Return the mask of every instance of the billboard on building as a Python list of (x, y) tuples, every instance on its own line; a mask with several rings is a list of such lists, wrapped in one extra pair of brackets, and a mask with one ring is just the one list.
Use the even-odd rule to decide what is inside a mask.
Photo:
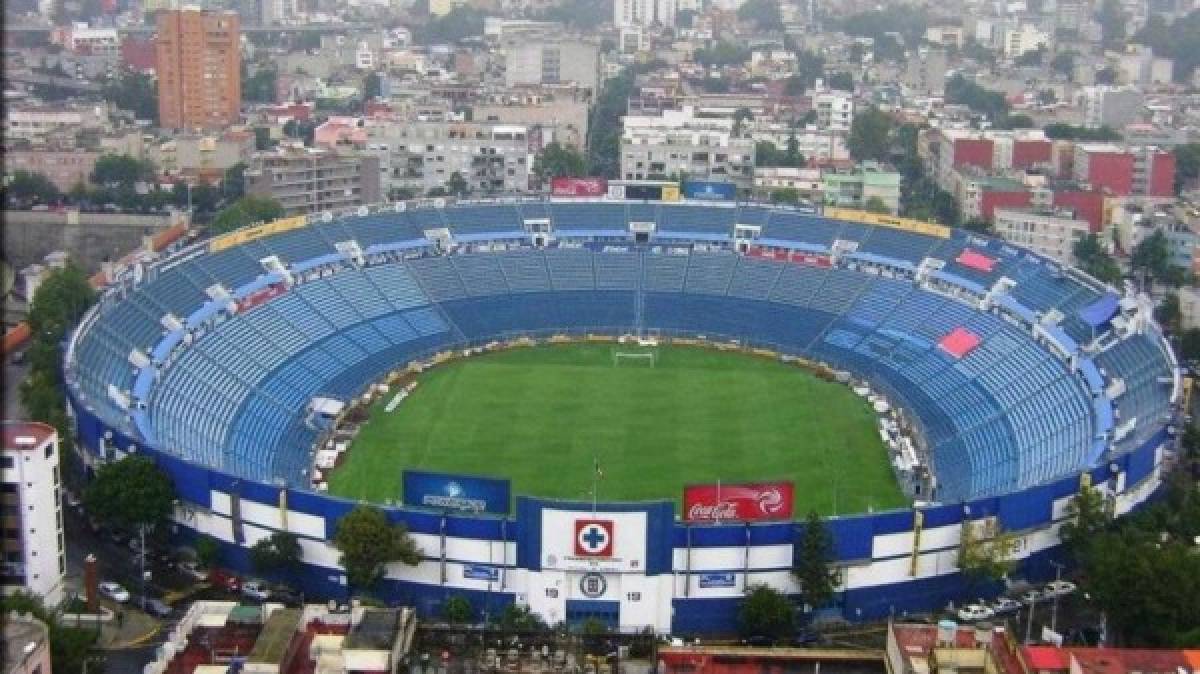
[(510, 505), (510, 482), (506, 480), (421, 471), (405, 470), (403, 474), (403, 491), (404, 503), (411, 506), (452, 510), (475, 513), (508, 514)]
[(551, 179), (551, 195), (559, 197), (603, 197), (607, 192), (607, 180), (599, 177), (570, 178), (566, 177), (557, 177)]
[(688, 522), (755, 521), (790, 520), (793, 516), (794, 488), (790, 481), (752, 483), (691, 485), (684, 488), (683, 519)]
[(683, 197), (687, 199), (710, 201), (728, 201), (736, 199), (736, 185), (732, 183), (709, 181), (683, 181), (682, 186)]

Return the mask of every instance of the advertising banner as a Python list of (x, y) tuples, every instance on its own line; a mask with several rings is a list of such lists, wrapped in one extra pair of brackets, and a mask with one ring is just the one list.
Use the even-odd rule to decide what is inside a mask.
[(286, 293), (288, 287), (284, 284), (280, 283), (271, 285), (249, 294), (238, 303), (238, 309), (239, 313), (245, 313)]
[(551, 190), (552, 196), (561, 197), (602, 197), (606, 195), (608, 186), (606, 179), (597, 177), (575, 178), (557, 177), (551, 179)]
[(703, 573), (699, 575), (698, 584), (700, 588), (731, 588), (736, 586), (735, 573)]
[(794, 490), (792, 482), (777, 482), (691, 485), (684, 488), (684, 521), (705, 523), (721, 521), (757, 521), (790, 520), (793, 514)]
[(476, 513), (508, 514), (510, 505), (510, 482), (506, 480), (411, 470), (404, 470), (403, 475), (404, 504), (412, 506)]
[(623, 198), (632, 200), (661, 200), (663, 193), (663, 186), (656, 184), (625, 184)]
[(492, 582), (499, 582), (499, 570), (497, 567), (479, 564), (467, 564), (463, 566), (463, 578), (471, 580), (480, 580)]
[(682, 186), (683, 197), (689, 199), (711, 201), (728, 201), (736, 199), (736, 186), (732, 183), (709, 181), (683, 181)]

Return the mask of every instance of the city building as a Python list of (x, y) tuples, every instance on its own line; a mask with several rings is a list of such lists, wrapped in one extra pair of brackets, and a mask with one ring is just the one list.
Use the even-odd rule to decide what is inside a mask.
[(617, 27), (638, 26), (649, 28), (656, 25), (667, 27), (674, 26), (677, 9), (677, 0), (614, 0), (614, 23)]
[(5, 139), (22, 138), (34, 139), (55, 135), (74, 134), (79, 131), (101, 131), (111, 128), (111, 121), (107, 106), (94, 104), (72, 104), (64, 102), (51, 105), (38, 103), (21, 103), (8, 105), (3, 116), (3, 134)]
[(1082, 111), (1082, 125), (1089, 128), (1099, 128), (1103, 126), (1119, 128), (1137, 120), (1142, 111), (1144, 100), (1143, 93), (1134, 88), (1105, 85), (1084, 86), (1077, 94), (1076, 104)]
[(623, 128), (620, 146), (620, 173), (625, 180), (666, 179), (673, 175), (701, 179), (726, 180), (745, 188), (752, 187), (755, 161), (755, 147), (753, 138), (734, 136), (733, 129), (735, 122), (731, 119), (698, 117), (690, 105), (680, 110), (665, 110), (658, 116), (627, 115), (622, 118)]
[(156, 68), (158, 83), (159, 125), (165, 128), (221, 128), (239, 122), (241, 101), (241, 71), (240, 20), (237, 13), (229, 11), (203, 11), (196, 7), (190, 6), (180, 10), (161, 11), (157, 17)]
[(248, 163), (255, 150), (255, 136), (251, 131), (230, 130), (219, 134), (180, 134), (152, 147), (148, 155), (162, 173), (170, 175), (181, 175), (207, 179), (212, 183), (219, 182), (225, 171), (239, 163)]
[(3, 437), (3, 451), (0, 456), (0, 521), (3, 525), (3, 538), (0, 542), (1, 559), (0, 590), (6, 594), (18, 591), (27, 591), (41, 596), (48, 606), (57, 606), (63, 599), (66, 560), (63, 528), (58, 436), (54, 428), (42, 422), (0, 422), (0, 433)]
[(1025, 23), (1015, 27), (1008, 28), (1003, 33), (1003, 51), (1005, 56), (1009, 58), (1016, 58), (1028, 52), (1032, 52), (1048, 46), (1051, 38), (1049, 34), (1032, 24)]
[(46, 624), (30, 615), (13, 614), (4, 617), (3, 623), (3, 667), (0, 671), (6, 674), (50, 674), (52, 670), (49, 630)]
[(831, 131), (849, 133), (854, 117), (854, 101), (852, 93), (837, 91), (824, 91), (816, 94), (813, 98), (812, 106), (816, 113), (818, 130)]
[(287, 216), (333, 211), (381, 201), (379, 159), (373, 156), (346, 153), (324, 148), (309, 148), (293, 145), (282, 145), (272, 151), (255, 153), (245, 171), (246, 193), (278, 199)]
[(594, 41), (576, 39), (539, 39), (510, 44), (505, 46), (505, 84), (509, 87), (524, 85), (553, 85), (569, 83), (594, 91), (598, 85), (599, 67), (599, 47)]
[(1018, 653), (1019, 646), (1005, 628), (981, 624), (977, 626), (959, 626), (953, 621), (946, 620), (936, 625), (893, 623), (888, 626), (885, 653), (887, 671), (893, 674), (955, 674), (959, 672), (985, 672), (989, 674), (1026, 674), (1030, 671), (1024, 668)]
[(573, 87), (542, 87), (534, 89), (508, 92), (471, 104), (472, 118), (477, 122), (487, 122), (508, 125), (518, 124), (540, 129), (543, 145), (552, 142), (573, 146), (582, 151), (585, 147), (588, 131), (589, 91)]
[(7, 177), (18, 171), (25, 171), (44, 174), (61, 192), (67, 192), (78, 185), (88, 185), (96, 162), (102, 154), (98, 151), (81, 149), (69, 142), (38, 143), (5, 141), (4, 154), (4, 172)]
[(899, 209), (901, 176), (897, 171), (874, 162), (865, 162), (850, 170), (827, 170), (822, 173), (822, 188), (825, 205), (857, 209), (865, 209), (872, 205), (876, 199), (884, 205), (889, 213), (897, 213)]
[(1154, 147), (1133, 147), (1101, 143), (1080, 143), (1075, 146), (1073, 154), (1072, 177), (1077, 181), (1089, 184), (1117, 196), (1138, 196), (1170, 198), (1174, 196), (1175, 158), (1173, 153)]
[(772, 193), (786, 189), (796, 190), (798, 198), (817, 203), (823, 202), (823, 184), (821, 170), (816, 168), (774, 167), (768, 167), (756, 166), (754, 173), (754, 190), (759, 196), (770, 197)]
[(1067, 210), (1039, 212), (1021, 209), (997, 208), (993, 213), (993, 227), (996, 234), (1006, 240), (1035, 252), (1055, 259), (1064, 264), (1074, 264), (1072, 251), (1075, 243), (1091, 233), (1091, 225), (1085, 220), (1079, 219)]

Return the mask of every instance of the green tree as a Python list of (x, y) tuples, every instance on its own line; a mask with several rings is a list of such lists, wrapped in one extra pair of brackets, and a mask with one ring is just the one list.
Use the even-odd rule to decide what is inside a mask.
[[(221, 195), (224, 199), (235, 201), (243, 197), (245, 193), (245, 174), (246, 164), (243, 162), (237, 162), (225, 171), (221, 183)], [(196, 196), (193, 193), (193, 201)]]
[(766, 585), (758, 585), (750, 587), (739, 609), (738, 618), (739, 632), (746, 637), (763, 636), (775, 639), (784, 639), (792, 632), (794, 625), (794, 610), (792, 604), (785, 595)]
[(278, 72), (276, 67), (273, 63), (258, 66), (251, 76), (248, 71), (247, 65), (243, 60), (242, 67), (242, 99), (247, 102), (264, 103), (274, 103), (277, 99), (277, 90)]
[(1133, 41), (1152, 47), (1155, 56), (1170, 58), (1174, 61), (1174, 81), (1180, 83), (1189, 81), (1200, 62), (1200, 10), (1193, 10), (1188, 14), (1177, 19), (1168, 26), (1160, 14), (1151, 14), (1145, 26), (1134, 36)]
[(250, 560), (257, 573), (263, 574), (282, 573), (289, 574), (295, 571), (300, 567), (303, 557), (303, 550), (296, 535), (285, 531), (279, 531), (266, 538), (260, 540), (250, 548)]
[(155, 172), (155, 167), (150, 161), (140, 160), (128, 155), (120, 155), (106, 154), (96, 160), (90, 179), (94, 184), (111, 187), (123, 187), (132, 188), (136, 182), (153, 180)]
[(945, 83), (945, 95), (947, 103), (966, 105), (969, 109), (994, 121), (1003, 119), (1009, 113), (1009, 105), (1002, 93), (989, 90), (980, 86), (960, 74), (956, 74)]
[(585, 157), (573, 147), (554, 142), (545, 146), (534, 161), (534, 172), (542, 182), (548, 182), (551, 178), (562, 177), (580, 177), (586, 175), (587, 169), (587, 162)]
[(137, 119), (147, 120), (156, 125), (158, 121), (158, 99), (155, 80), (147, 75), (131, 71), (125, 71), (119, 76), (104, 87), (102, 95), (104, 99), (119, 108), (132, 112)]
[(1183, 332), (1180, 338), (1179, 347), (1180, 352), (1183, 358), (1187, 360), (1195, 360), (1200, 359), (1200, 329), (1194, 328), (1189, 328)]
[(1195, 182), (1200, 176), (1200, 143), (1190, 143), (1174, 147), (1174, 153), (1176, 160), (1175, 191), (1177, 195), (1182, 193), (1184, 186)]
[(168, 476), (158, 468), (152, 459), (138, 454), (131, 454), (117, 461), (102, 465), (84, 491), (83, 500), (86, 510), (100, 521), (118, 530), (131, 532), (143, 527), (149, 530), (157, 529), (166, 523), (173, 511), (176, 498), (174, 486)]
[(1123, 138), (1120, 133), (1110, 127), (1104, 126), (1096, 129), (1060, 123), (1045, 125), (1043, 130), (1046, 136), (1051, 139), (1093, 141), (1119, 141)]
[(440, 17), (431, 17), (422, 29), (412, 31), (417, 41), (423, 44), (452, 44), (457, 43), (468, 37), (482, 35), (484, 26), (484, 13), (480, 10), (467, 5), (458, 5), (446, 14)]
[(794, 188), (780, 188), (770, 192), (769, 197), (772, 203), (795, 204), (799, 202), (800, 198), (799, 192)]
[(993, 234), (993, 227), (991, 222), (977, 217), (969, 219), (962, 224), (963, 229), (981, 234), (988, 235)]
[(893, 125), (891, 117), (877, 108), (872, 106), (854, 116), (847, 142), (847, 146), (852, 157), (857, 160), (886, 160), (890, 153), (891, 146), (890, 141)]
[(376, 72), (372, 71), (365, 76), (363, 84), (363, 95), (364, 101), (369, 101), (378, 98), (382, 95), (382, 77)]
[(853, 92), (855, 88), (855, 82), (853, 76), (849, 73), (841, 71), (829, 74), (825, 81), (826, 85), (832, 89)]
[(1115, 283), (1121, 279), (1121, 271), (1115, 260), (1103, 249), (1098, 238), (1095, 234), (1089, 234), (1073, 244), (1073, 255), (1079, 267), (1099, 280), (1110, 283)]
[(1016, 539), (1011, 533), (998, 531), (986, 536), (981, 536), (978, 530), (983, 523), (975, 520), (964, 520), (961, 533), (957, 564), (958, 568), (967, 578), (969, 583), (984, 582), (994, 582), (1007, 576), (1015, 566), (1015, 561), (1012, 556), (1016, 548)]
[(225, 233), (256, 222), (268, 222), (282, 217), (284, 212), (282, 207), (276, 199), (251, 194), (244, 196), (220, 211), (209, 225), (209, 230), (215, 234)]
[(745, 107), (740, 107), (735, 110), (733, 118), (734, 124), (732, 130), (733, 135), (737, 136), (741, 136), (745, 128), (745, 122), (753, 120), (753, 114), (751, 110)]
[(1034, 50), (1025, 51), (1014, 59), (1014, 64), (1018, 66), (1040, 66), (1044, 61), (1047, 51), (1046, 45), (1043, 45)]
[(1157, 230), (1135, 246), (1131, 260), (1131, 267), (1135, 272), (1139, 271), (1144, 272), (1156, 280), (1166, 280), (1170, 275), (1170, 255), (1165, 234), (1161, 230)]
[(1052, 59), (1050, 64), (1052, 69), (1056, 72), (1065, 76), (1070, 80), (1073, 76), (1075, 67), (1075, 59), (1078, 54), (1074, 51), (1068, 50), (1066, 51), (1058, 52)]
[(1108, 525), (1112, 516), (1102, 491), (1095, 488), (1083, 488), (1068, 501), (1065, 513), (1066, 517), (1059, 531), (1059, 536), (1068, 552), (1078, 558), (1092, 539), (1103, 531)]
[(454, 595), (449, 597), (442, 603), (441, 612), (441, 616), (447, 623), (454, 624), (466, 624), (474, 621), (474, 610), (470, 602), (464, 597), (460, 595)]
[(62, 195), (59, 189), (48, 177), (41, 173), (22, 170), (16, 170), (5, 184), (5, 191), (6, 201), (10, 199), (41, 204), (47, 204), (59, 200)]
[(1124, 12), (1120, 0), (1103, 0), (1097, 18), (1102, 28), (1102, 43), (1107, 48), (1115, 48), (1121, 45), (1125, 38), (1128, 18)]
[(758, 29), (763, 31), (782, 30), (784, 26), (778, 0), (747, 0), (738, 8), (737, 15), (739, 20), (746, 22), (754, 23)]
[(204, 568), (212, 568), (218, 563), (221, 551), (220, 545), (216, 539), (206, 535), (198, 538), (194, 546), (197, 558), (197, 563)]
[(446, 183), (446, 189), (449, 194), (459, 197), (465, 197), (470, 193), (471, 189), (463, 175), (457, 171), (453, 171)]
[(692, 56), (695, 62), (708, 67), (730, 65), (741, 65), (750, 59), (750, 49), (733, 42), (722, 40), (709, 47), (697, 49)]
[(507, 604), (495, 621), (502, 630), (516, 632), (544, 631), (549, 628), (544, 621), (536, 614), (531, 611), (529, 607), (515, 604)]
[(867, 199), (863, 206), (864, 210), (875, 213), (888, 214), (892, 212), (884, 200), (878, 196), (872, 196)]
[(345, 568), (348, 582), (352, 586), (367, 590), (383, 577), (387, 563), (400, 562), (410, 566), (418, 564), (421, 558), (421, 552), (403, 524), (390, 524), (383, 510), (373, 506), (362, 504), (340, 519), (337, 525), (333, 541), (334, 545), (341, 553), (339, 563)]
[(92, 652), (98, 633), (90, 628), (79, 628), (67, 626), (59, 621), (58, 613), (47, 608), (40, 597), (27, 592), (20, 592), (8, 596), (0, 597), (0, 615), (7, 616), (11, 611), (20, 614), (30, 614), (48, 626), (50, 654), (54, 674), (83, 674), (87, 672), (103, 672), (104, 658)]
[(837, 580), (837, 573), (833, 566), (834, 557), (832, 536), (824, 522), (815, 511), (809, 511), (805, 522), (804, 533), (797, 550), (795, 565), (792, 572), (801, 585), (801, 590), (805, 603), (814, 609), (826, 606), (832, 600)]

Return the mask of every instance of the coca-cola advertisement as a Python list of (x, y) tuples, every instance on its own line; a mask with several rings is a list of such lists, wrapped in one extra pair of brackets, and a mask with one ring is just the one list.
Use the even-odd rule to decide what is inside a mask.
[(793, 517), (794, 490), (792, 482), (765, 482), (758, 483), (686, 485), (684, 492), (684, 520), (690, 522), (789, 520)]
[(607, 193), (607, 179), (597, 177), (579, 178), (556, 177), (551, 179), (551, 190), (552, 196), (563, 197), (601, 197)]

